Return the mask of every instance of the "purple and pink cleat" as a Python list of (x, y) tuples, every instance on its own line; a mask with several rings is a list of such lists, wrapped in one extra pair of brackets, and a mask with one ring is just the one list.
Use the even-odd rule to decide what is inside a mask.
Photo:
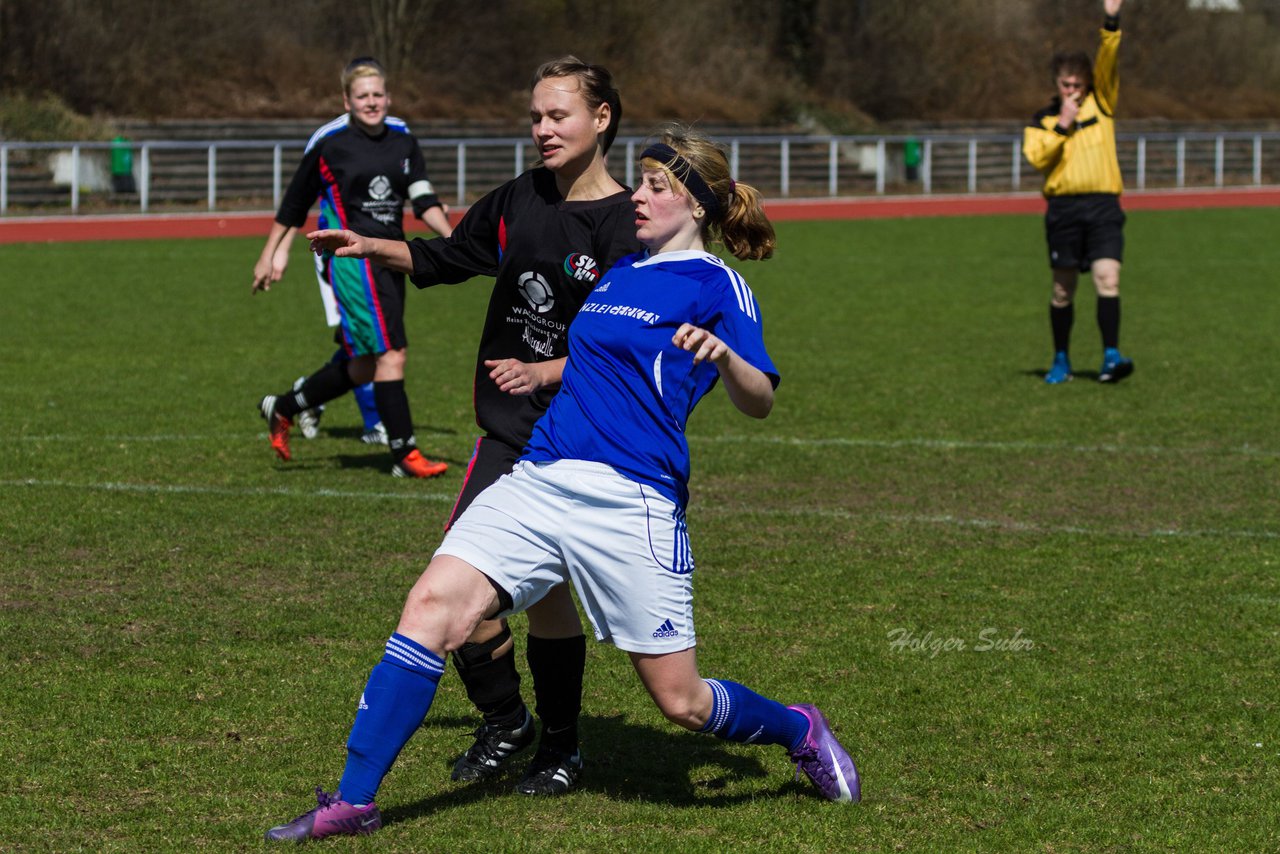
[(822, 795), (829, 800), (840, 802), (857, 802), (861, 800), (860, 781), (858, 772), (852, 759), (833, 734), (825, 717), (815, 705), (803, 704), (788, 707), (805, 715), (810, 721), (809, 731), (799, 746), (789, 754), (791, 759), (796, 762), (797, 772), (803, 771)]
[(265, 832), (265, 839), (269, 842), (291, 842), (300, 843), (336, 835), (360, 835), (369, 834), (381, 828), (382, 818), (376, 805), (372, 803), (359, 807), (342, 800), (340, 791), (330, 795), (317, 786), (316, 793), (318, 803), (317, 807), (285, 824), (276, 826)]

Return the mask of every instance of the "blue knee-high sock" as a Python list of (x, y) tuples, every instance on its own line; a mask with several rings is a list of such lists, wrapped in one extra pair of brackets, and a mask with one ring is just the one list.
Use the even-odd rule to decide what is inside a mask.
[(403, 635), (396, 633), (388, 639), (384, 656), (372, 671), (362, 695), (347, 745), (348, 757), (339, 788), (343, 800), (355, 804), (371, 803), (380, 784), (401, 750), (422, 722), (431, 705), (445, 665), (444, 659)]
[(701, 731), (713, 734), (723, 739), (740, 743), (779, 744), (790, 750), (796, 749), (809, 730), (809, 720), (805, 715), (764, 697), (740, 684), (731, 681), (706, 679), (713, 692), (713, 705), (710, 719)]
[(381, 421), (374, 398), (373, 382), (356, 386), (352, 391), (363, 419), (365, 431), (371, 430)]

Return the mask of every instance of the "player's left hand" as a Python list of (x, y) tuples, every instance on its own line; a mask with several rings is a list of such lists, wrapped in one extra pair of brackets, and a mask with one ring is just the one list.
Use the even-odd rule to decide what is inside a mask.
[(1119, 14), (1123, 1), (1124, 0), (1104, 0), (1104, 10), (1106, 15), (1111, 16), (1115, 16)]
[(673, 336), (672, 341), (678, 347), (694, 354), (694, 365), (706, 360), (710, 360), (717, 364), (730, 355), (731, 351), (727, 345), (709, 331), (688, 323), (683, 323)]
[(496, 360), (484, 360), (484, 366), (490, 369), (490, 377), (502, 392), (518, 396), (530, 395), (542, 388), (545, 384), (535, 363), (527, 363), (511, 358)]

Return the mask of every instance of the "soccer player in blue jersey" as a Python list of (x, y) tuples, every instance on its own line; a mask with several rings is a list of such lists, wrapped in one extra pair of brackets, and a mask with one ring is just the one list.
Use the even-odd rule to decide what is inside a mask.
[[(383, 778), (431, 706), (449, 652), (461, 646), (482, 619), (521, 611), (567, 579), (573, 583), (598, 639), (627, 651), (641, 680), (663, 714), (675, 724), (737, 742), (781, 745), (826, 799), (848, 802), (861, 799), (858, 771), (819, 710), (811, 704), (786, 706), (727, 679), (703, 679), (697, 671), (691, 585), (694, 562), (685, 523), (689, 454), (684, 431), (695, 404), (720, 381), (737, 409), (759, 419), (770, 414), (778, 374), (764, 346), (759, 306), (743, 277), (705, 249), (717, 237), (740, 260), (771, 257), (775, 236), (754, 188), (733, 182), (724, 152), (703, 138), (672, 130), (642, 154), (642, 182), (634, 197), (637, 234), (647, 251), (623, 259), (601, 279), (573, 322), (562, 385), (513, 472), (486, 489), (455, 523), (406, 600), (398, 626), (366, 683), (347, 744), (347, 763), (336, 793), (318, 792), (318, 807), (266, 832), (267, 840), (294, 841), (372, 832), (382, 825), (374, 797)], [(361, 249), (355, 235), (313, 233), (313, 245), (340, 254)]]
[[(403, 240), (403, 204), (411, 201), (415, 215), (434, 231), (447, 236), (452, 228), (428, 178), (419, 144), (401, 120), (387, 116), (390, 104), (385, 71), (374, 59), (363, 57), (349, 64), (342, 76), (346, 113), (315, 133), (286, 192), (255, 272), (253, 291), (268, 290), (279, 244), (305, 222), (309, 207), (320, 198), (322, 223), (357, 228), (365, 233)], [(338, 305), (341, 321), (340, 345), (347, 359), (334, 359), (304, 380), (300, 387), (262, 398), (258, 409), (269, 426), (271, 446), (282, 460), (291, 460), (289, 434), (295, 418), (371, 380), (377, 409), (386, 430), (395, 476), (430, 477), (443, 473), (448, 465), (426, 459), (417, 449), (404, 380), (407, 341), (403, 321), (405, 286), (403, 273), (359, 259), (323, 257), (325, 273)]]

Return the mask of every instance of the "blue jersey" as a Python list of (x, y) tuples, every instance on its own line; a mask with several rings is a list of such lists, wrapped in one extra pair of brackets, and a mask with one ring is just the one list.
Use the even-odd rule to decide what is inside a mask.
[(690, 466), (685, 428), (695, 405), (717, 383), (719, 370), (708, 360), (695, 367), (692, 354), (671, 343), (677, 328), (687, 322), (712, 332), (749, 364), (770, 376), (775, 387), (779, 377), (764, 346), (759, 306), (744, 279), (717, 257), (701, 251), (676, 251), (650, 257), (645, 253), (624, 257), (603, 278), (586, 300), (569, 329), (569, 353), (561, 388), (544, 416), (538, 421), (522, 459), (536, 461), (575, 459), (608, 464), (630, 479), (653, 487), (683, 508), (687, 503)]

